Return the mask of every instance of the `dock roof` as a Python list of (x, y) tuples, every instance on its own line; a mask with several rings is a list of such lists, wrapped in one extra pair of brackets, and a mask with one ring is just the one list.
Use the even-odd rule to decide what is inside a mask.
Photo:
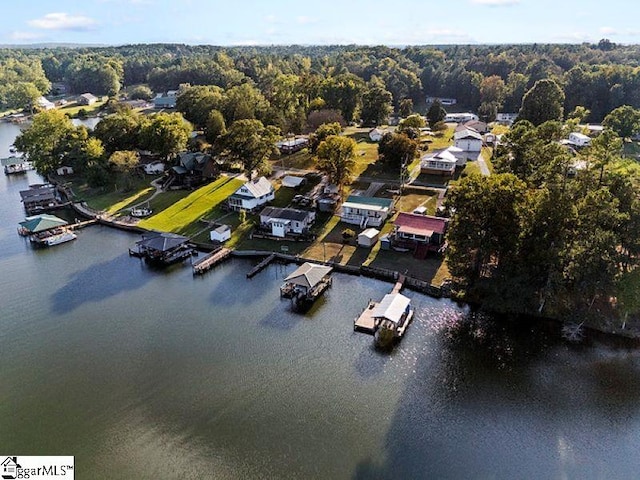
[(384, 318), (394, 323), (399, 324), (403, 314), (408, 310), (410, 303), (410, 299), (407, 297), (399, 293), (386, 294), (381, 302), (377, 304), (372, 313), (373, 318)]
[(51, 200), (55, 198), (55, 187), (51, 185), (38, 185), (34, 186), (31, 186), (30, 189), (21, 191), (19, 193), (23, 202), (38, 201), (44, 201)]
[(318, 284), (322, 279), (332, 271), (332, 267), (306, 262), (297, 269), (291, 274), (285, 278), (285, 282), (287, 282), (304, 287), (308, 289), (312, 288)]
[(161, 252), (166, 252), (171, 250), (186, 243), (190, 239), (187, 237), (170, 233), (165, 233), (153, 232), (150, 234), (144, 235), (142, 240), (136, 242), (136, 244), (150, 250), (155, 250)]
[(45, 214), (41, 215), (26, 217), (25, 221), (19, 223), (20, 226), (30, 233), (36, 233), (67, 225), (66, 221), (53, 215)]

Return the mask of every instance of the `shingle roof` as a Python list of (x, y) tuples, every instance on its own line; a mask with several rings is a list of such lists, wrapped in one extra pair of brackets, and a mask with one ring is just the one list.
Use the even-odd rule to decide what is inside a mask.
[(319, 283), (322, 279), (332, 271), (332, 267), (314, 264), (306, 262), (297, 269), (291, 274), (285, 278), (285, 282), (289, 282), (301, 286), (305, 287), (308, 289), (313, 287)]
[(171, 250), (185, 243), (189, 240), (188, 237), (170, 233), (164, 233), (152, 232), (152, 233), (144, 235), (142, 240), (136, 242), (137, 245), (145, 247), (148, 249), (164, 252)]
[(299, 221), (303, 221), (309, 216), (309, 212), (301, 210), (288, 208), (269, 207), (265, 207), (260, 214), (262, 216), (268, 216), (269, 218)]

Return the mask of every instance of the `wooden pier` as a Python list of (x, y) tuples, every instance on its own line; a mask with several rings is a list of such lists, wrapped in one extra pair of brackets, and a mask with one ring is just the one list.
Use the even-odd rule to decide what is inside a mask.
[(375, 328), (374, 319), (372, 315), (374, 309), (377, 303), (370, 300), (367, 306), (360, 315), (354, 322), (354, 331), (359, 331), (365, 333), (374, 334)]
[(231, 250), (227, 248), (223, 247), (219, 247), (219, 248), (211, 252), (207, 255), (193, 264), (193, 275), (202, 274), (206, 272), (216, 265), (229, 258), (231, 254)]
[(247, 278), (251, 278), (268, 266), (276, 257), (275, 252), (264, 259), (258, 264), (251, 269), (246, 275)]
[(91, 225), (97, 224), (97, 220), (95, 219), (89, 219), (91, 220), (82, 221), (78, 221), (75, 223), (68, 226), (67, 228), (71, 230), (75, 230), (84, 228)]

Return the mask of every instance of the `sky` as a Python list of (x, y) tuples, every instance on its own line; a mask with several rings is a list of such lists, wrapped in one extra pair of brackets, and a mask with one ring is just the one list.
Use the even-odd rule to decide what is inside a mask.
[(394, 46), (436, 44), (567, 43), (597, 42), (604, 38), (623, 44), (640, 44), (640, 4), (632, 0), (444, 0), (404, 0), (400, 1), (356, 0), (224, 0), (34, 0), (28, 1), (5, 0), (0, 18), (0, 44), (69, 43), (116, 45), (139, 43), (177, 43), (223, 45), (353, 44)]

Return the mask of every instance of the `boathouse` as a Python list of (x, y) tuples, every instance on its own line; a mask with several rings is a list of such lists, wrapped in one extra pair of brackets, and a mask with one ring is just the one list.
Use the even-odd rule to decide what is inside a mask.
[(411, 309), (409, 298), (399, 293), (391, 293), (385, 295), (380, 303), (374, 307), (372, 314), (375, 329), (383, 328), (387, 328), (394, 331), (395, 335), (398, 336), (404, 333), (404, 328), (410, 319)]
[(78, 237), (66, 227), (68, 225), (67, 221), (53, 215), (45, 214), (27, 217), (24, 221), (19, 223), (18, 233), (24, 236), (28, 236), (32, 243), (39, 246), (50, 246), (76, 239)]
[(32, 169), (32, 164), (23, 157), (11, 156), (7, 158), (0, 159), (0, 163), (4, 168), (4, 173), (8, 175), (12, 174), (23, 173), (27, 171)]
[(27, 214), (33, 214), (55, 208), (59, 205), (56, 195), (56, 191), (54, 186), (50, 184), (38, 184), (36, 185), (31, 185), (28, 190), (24, 190), (19, 192)]
[(293, 309), (297, 311), (303, 311), (309, 308), (316, 298), (320, 296), (331, 284), (330, 274), (332, 270), (332, 267), (306, 262), (284, 279), (284, 283), (281, 287), (281, 295), (287, 297), (291, 297)]
[(193, 254), (193, 250), (188, 243), (190, 238), (172, 233), (156, 232), (150, 232), (142, 235), (142, 239), (135, 243), (135, 247), (129, 250), (130, 255), (137, 256), (143, 258), (150, 264), (163, 265), (169, 265), (181, 261), (185, 259)]

